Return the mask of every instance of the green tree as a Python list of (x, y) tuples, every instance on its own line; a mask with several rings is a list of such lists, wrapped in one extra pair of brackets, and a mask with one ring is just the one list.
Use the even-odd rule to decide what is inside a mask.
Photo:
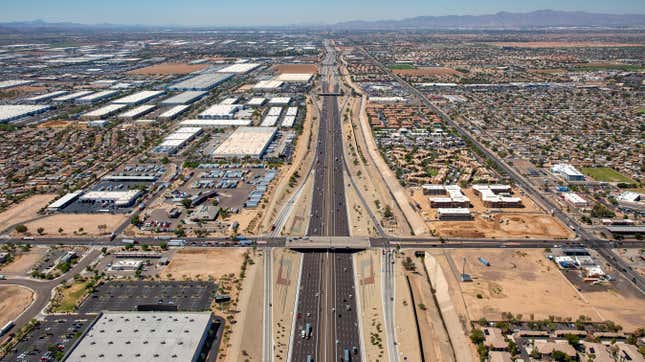
[(21, 233), (26, 233), (28, 229), (24, 224), (19, 224), (15, 226), (15, 228), (16, 232)]
[(483, 331), (479, 329), (473, 329), (470, 336), (471, 341), (475, 344), (480, 344), (484, 342), (485, 341), (485, 337)]

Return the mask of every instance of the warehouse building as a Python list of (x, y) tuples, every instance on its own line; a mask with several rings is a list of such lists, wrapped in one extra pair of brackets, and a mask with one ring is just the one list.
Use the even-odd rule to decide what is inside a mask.
[(180, 93), (166, 99), (161, 102), (162, 105), (184, 105), (194, 103), (208, 94), (208, 92), (202, 91), (187, 91)]
[(83, 97), (93, 93), (93, 91), (85, 90), (87, 91), (79, 91), (61, 96), (52, 99), (53, 102), (60, 103), (71, 101), (81, 97)]
[(233, 64), (218, 70), (217, 69), (217, 73), (225, 73), (244, 74), (248, 73), (258, 68), (262, 64), (254, 63), (236, 63), (238, 64)]
[(171, 91), (208, 91), (214, 88), (218, 85), (233, 77), (233, 74), (219, 73), (208, 73), (192, 77), (174, 84), (166, 88)]
[(161, 91), (153, 91), (147, 90), (145, 91), (141, 91), (112, 101), (112, 103), (117, 104), (138, 105), (146, 102), (154, 98), (159, 96), (165, 92)]
[(289, 97), (274, 97), (269, 100), (269, 105), (274, 106), (285, 106), (289, 104), (291, 100), (291, 98)]
[(142, 191), (138, 190), (127, 190), (123, 191), (89, 191), (78, 198), (80, 203), (89, 203), (94, 204), (99, 203), (112, 205), (123, 208), (124, 207), (131, 207), (142, 194)]
[(30, 80), (6, 80), (4, 81), (0, 81), (0, 89), (5, 89), (24, 85), (29, 84), (34, 82)]
[(256, 107), (262, 106), (266, 103), (267, 99), (263, 97), (253, 97), (255, 98), (251, 98), (246, 104), (247, 106)]
[(277, 91), (283, 86), (284, 82), (275, 80), (263, 80), (256, 83), (253, 87), (253, 89), (257, 91)]
[(131, 119), (144, 115), (152, 111), (157, 107), (154, 105), (143, 105), (136, 107), (118, 115), (117, 117), (123, 119)]
[(184, 112), (190, 108), (190, 105), (178, 105), (169, 109), (163, 113), (159, 115), (159, 118), (163, 120), (173, 119)]
[(180, 122), (180, 126), (197, 127), (222, 128), (226, 127), (249, 126), (251, 125), (252, 121), (248, 119), (188, 119)]
[(119, 92), (115, 90), (106, 90), (97, 92), (84, 96), (75, 99), (76, 104), (91, 104), (105, 100), (109, 99), (117, 95)]
[(153, 152), (157, 153), (168, 154), (174, 154), (197, 136), (202, 133), (202, 128), (196, 127), (182, 127), (166, 137), (163, 142), (153, 149)]
[(124, 108), (128, 106), (124, 104), (109, 104), (95, 110), (84, 113), (81, 117), (87, 119), (97, 119), (110, 116), (116, 113)]
[(284, 73), (279, 75), (275, 78), (275, 79), (279, 81), (288, 82), (301, 83), (305, 83), (309, 82), (312, 78), (314, 74), (306, 73)]
[(243, 108), (241, 105), (229, 104), (216, 104), (211, 106), (199, 114), (197, 118), (206, 119), (233, 119), (236, 113)]
[(117, 261), (113, 263), (110, 269), (113, 271), (135, 271), (141, 269), (143, 265), (143, 261), (139, 260), (117, 260)]
[(68, 93), (67, 91), (55, 91), (49, 93), (43, 94), (25, 99), (26, 102), (31, 103), (36, 103), (48, 100), (52, 98), (59, 97)]
[(43, 113), (51, 109), (51, 107), (47, 105), (0, 105), (0, 124), (9, 122), (17, 120), (21, 118)]
[(48, 206), (47, 209), (49, 212), (60, 211), (80, 197), (83, 193), (82, 189), (65, 195), (55, 201)]
[(239, 127), (214, 151), (213, 156), (216, 158), (253, 158), (260, 159), (264, 154), (268, 146), (275, 136), (277, 131), (276, 127)]
[(584, 181), (585, 179), (584, 175), (571, 165), (567, 164), (556, 164), (552, 166), (551, 170), (553, 173), (562, 177), (568, 181)]
[(81, 337), (77, 344), (72, 347), (64, 360), (71, 362), (110, 361), (155, 361), (160, 362), (183, 361), (199, 361), (203, 359), (202, 355), (208, 355), (208, 346), (212, 345), (212, 340), (215, 336), (213, 315), (209, 312), (183, 312), (152, 311), (148, 312), (103, 312)]
[(564, 200), (570, 204), (576, 207), (584, 207), (588, 206), (588, 202), (583, 198), (577, 194), (572, 192), (566, 192), (568, 193), (563, 193), (561, 194)]

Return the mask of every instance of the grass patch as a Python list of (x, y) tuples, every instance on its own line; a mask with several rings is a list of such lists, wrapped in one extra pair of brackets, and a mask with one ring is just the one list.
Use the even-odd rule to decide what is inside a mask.
[(75, 282), (68, 287), (63, 286), (61, 291), (62, 295), (61, 301), (52, 307), (52, 312), (57, 313), (74, 312), (78, 303), (80, 299), (84, 297), (87, 292), (87, 282), (83, 281)]
[(595, 168), (582, 168), (582, 173), (593, 178), (594, 180), (602, 182), (620, 182), (625, 183), (636, 184), (636, 182), (628, 177), (619, 173), (611, 168), (605, 167), (599, 167)]
[(396, 70), (404, 70), (415, 69), (417, 68), (412, 65), (408, 64), (396, 64), (388, 66), (389, 69)]

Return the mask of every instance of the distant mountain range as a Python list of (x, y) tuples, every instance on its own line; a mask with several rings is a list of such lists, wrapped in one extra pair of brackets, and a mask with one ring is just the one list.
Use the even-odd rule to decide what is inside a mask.
[(370, 21), (358, 20), (326, 25), (313, 24), (309, 25), (304, 24), (276, 26), (259, 26), (241, 25), (237, 27), (230, 27), (214, 25), (209, 26), (151, 25), (122, 25), (105, 23), (91, 25), (67, 22), (52, 23), (41, 20), (0, 23), (0, 31), (24, 31), (28, 32), (43, 31), (85, 30), (138, 31), (172, 29), (224, 29), (228, 28), (261, 29), (269, 28), (278, 29), (308, 29), (355, 30), (389, 30), (422, 29), (525, 29), (567, 27), (632, 27), (645, 28), (645, 14), (608, 14), (570, 11), (539, 10), (526, 13), (499, 12), (491, 15), (459, 15), (437, 16), (422, 16), (397, 20), (382, 20)]
[(499, 12), (491, 15), (460, 15), (438, 16), (423, 16), (398, 20), (366, 21), (353, 21), (336, 24), (336, 28), (351, 30), (364, 29), (453, 29), (461, 28), (478, 29), (513, 29), (559, 27), (645, 27), (645, 15), (639, 14), (608, 14), (571, 11), (540, 10), (526, 13)]

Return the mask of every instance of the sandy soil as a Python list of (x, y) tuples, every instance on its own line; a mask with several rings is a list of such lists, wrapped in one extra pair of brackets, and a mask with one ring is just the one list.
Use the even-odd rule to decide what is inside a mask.
[(192, 65), (184, 63), (163, 63), (137, 69), (131, 71), (127, 74), (140, 75), (151, 75), (188, 74), (197, 71), (202, 70), (210, 66), (209, 64), (198, 64)]
[[(186, 278), (196, 278), (199, 276), (203, 281), (210, 277), (216, 280), (223, 275), (232, 273), (237, 274), (240, 272), (240, 268), (244, 260), (244, 254), (249, 248), (221, 248), (216, 249), (210, 248), (184, 248), (176, 251), (171, 257), (171, 261), (164, 269), (159, 272), (161, 279), (173, 279), (180, 280)], [(171, 273), (171, 277), (167, 276)]]
[(374, 228), (373, 224), (358, 195), (354, 187), (351, 187), (351, 182), (348, 175), (344, 174), (344, 183), (349, 186), (345, 188), (346, 194), (348, 212), (351, 228), (350, 235), (355, 236), (375, 236)]
[(48, 248), (44, 247), (39, 247), (33, 246), (29, 252), (25, 253), (20, 253), (15, 256), (13, 261), (10, 264), (4, 265), (0, 268), (0, 272), (3, 274), (12, 275), (26, 275), (30, 273), (34, 265), (40, 261), (47, 252)]
[(407, 357), (407, 361), (421, 361), (420, 348), (416, 331), (416, 323), (414, 318), (414, 314), (411, 297), (405, 276), (405, 271), (400, 262), (404, 256), (398, 256), (396, 262), (396, 266), (394, 271), (396, 275), (395, 281), (396, 285), (395, 302), (395, 331), (401, 360)]
[[(115, 214), (55, 214), (25, 224), (30, 232), (35, 235), (36, 230), (41, 227), (44, 229), (43, 235), (70, 236), (79, 235), (77, 236), (97, 235), (108, 234), (117, 228), (120, 224), (126, 220), (127, 215)], [(104, 231), (100, 231), (97, 226), (103, 224), (108, 227)], [(63, 229), (62, 233), (58, 232), (59, 228)], [(83, 232), (78, 230), (83, 227)], [(78, 233), (74, 234), (75, 230)]]
[(313, 74), (318, 72), (318, 65), (314, 64), (276, 64), (273, 68), (276, 72), (281, 73), (308, 73)]
[(41, 195), (35, 195), (28, 198), (16, 205), (0, 213), (0, 232), (13, 225), (38, 217), (38, 211), (45, 207), (58, 196), (54, 194), (43, 194)]
[(50, 120), (52, 121), (47, 121), (42, 123), (37, 126), (37, 128), (63, 128), (68, 126), (74, 123), (75, 122), (70, 121), (56, 120)]
[(518, 190), (514, 190), (514, 195), (522, 199), (524, 208), (489, 209), (484, 206), (479, 197), (474, 194), (473, 190), (469, 188), (463, 190), (464, 194), (469, 197), (472, 205), (470, 210), (473, 215), (473, 220), (467, 221), (437, 221), (436, 209), (431, 209), (428, 195), (423, 195), (421, 188), (410, 189), (413, 199), (421, 208), (421, 213), (424, 219), (431, 229), (435, 230), (439, 236), (450, 237), (463, 237), (476, 238), (480, 237), (493, 238), (524, 238), (531, 239), (554, 238), (571, 238), (575, 235), (557, 220), (543, 212), (531, 199)]
[[(358, 301), (360, 304), (360, 317), (363, 330), (364, 350), (366, 361), (386, 360), (388, 355), (385, 331), (385, 326), (383, 314), (382, 292), (381, 288), (382, 284), (381, 263), (382, 259), (381, 254), (381, 249), (373, 249), (360, 252), (354, 255), (354, 263), (357, 276)], [(373, 336), (377, 336), (382, 342), (381, 347), (373, 344), (371, 342)]]
[[(417, 272), (412, 273), (408, 273), (410, 280), (416, 304), (416, 310), (418, 318), (418, 322), (421, 332), (425, 361), (431, 361), (442, 362), (455, 361), (454, 353), (447, 333), (442, 323), (440, 310), (432, 295), (431, 286), (428, 284), (423, 266), (417, 263)], [(420, 307), (422, 304), (426, 309)]]
[(21, 286), (11, 285), (2, 285), (0, 288), (0, 326), (4, 326), (8, 322), (15, 319), (18, 316), (32, 303), (35, 294), (31, 290)]
[(423, 67), (425, 68), (407, 69), (394, 69), (393, 72), (398, 75), (402, 75), (421, 76), (446, 75), (461, 75), (462, 73), (453, 69), (445, 67)]
[[(566, 279), (552, 262), (546, 259), (542, 249), (488, 249), (484, 250), (460, 249), (447, 251), (443, 257), (439, 251), (437, 258), (447, 276), (451, 292), (454, 292), (456, 304), (461, 300), (466, 308), (464, 317), (468, 320), (477, 320), (482, 317), (493, 320), (501, 319), (501, 312), (510, 312), (516, 315), (522, 313), (522, 319), (529, 320), (531, 315), (537, 320), (547, 318), (551, 315), (575, 320), (581, 315), (589, 316), (595, 321), (603, 321), (609, 319), (623, 326), (627, 331), (645, 325), (645, 317), (640, 311), (645, 310), (645, 299), (630, 295), (623, 295), (613, 290), (581, 293)], [(472, 283), (460, 283), (457, 279), (462, 267), (464, 256), (466, 259), (466, 272), (474, 278)], [(492, 266), (487, 267), (478, 261), (479, 256), (486, 258)]]
[(642, 47), (644, 44), (632, 43), (602, 42), (588, 41), (573, 41), (569, 42), (563, 41), (545, 41), (543, 42), (538, 41), (534, 42), (494, 42), (489, 44), (501, 47), (510, 47), (533, 48), (565, 48), (588, 47)]
[(237, 309), (241, 312), (236, 315), (236, 322), (233, 327), (230, 342), (231, 345), (226, 356), (226, 361), (261, 361), (262, 357), (263, 331), (261, 327), (263, 322), (263, 285), (264, 281), (263, 274), (263, 257), (259, 251), (253, 259), (255, 263), (247, 267), (246, 277), (243, 282), (238, 304)]
[(634, 248), (632, 249), (613, 249), (613, 252), (620, 256), (623, 260), (641, 275), (645, 277), (645, 249), (641, 248)]
[[(286, 361), (288, 354), (288, 348), (291, 337), (295, 307), (295, 300), (298, 287), (298, 278), (301, 266), (301, 254), (292, 251), (287, 249), (273, 249), (272, 263), (273, 295), (272, 309), (273, 335), (275, 345), (274, 359), (277, 361)], [(257, 329), (262, 329), (260, 324)]]

